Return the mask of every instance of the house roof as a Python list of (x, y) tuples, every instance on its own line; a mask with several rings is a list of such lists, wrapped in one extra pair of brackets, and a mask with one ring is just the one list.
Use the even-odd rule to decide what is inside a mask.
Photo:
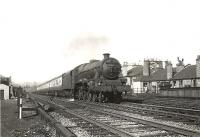
[(167, 70), (165, 69), (160, 69), (156, 71), (157, 72), (152, 73), (150, 77), (150, 81), (160, 81), (167, 80)]
[(150, 80), (150, 76), (143, 76), (139, 78), (138, 81), (147, 82), (151, 81)]
[(188, 66), (187, 66), (182, 70), (180, 72), (176, 73), (172, 79), (176, 80), (181, 79), (189, 79), (196, 78), (196, 65), (190, 65)]
[(144, 75), (143, 74), (143, 66), (141, 65), (137, 65), (139, 66), (136, 66), (128, 71), (127, 74), (127, 76), (132, 77), (136, 77)]
[(149, 76), (143, 76), (139, 79), (144, 82), (155, 81), (163, 81), (167, 80), (167, 74), (166, 69), (158, 69), (158, 70), (154, 72)]
[[(135, 67), (128, 71), (127, 75), (131, 77), (131, 76), (136, 78), (133, 80), (136, 81), (148, 82), (155, 81), (164, 81), (168, 80), (167, 77), (167, 70), (163, 68), (161, 69), (159, 69), (154, 72), (149, 75), (151, 76), (143, 76), (143, 66), (137, 66), (139, 67)], [(176, 72), (176, 68), (173, 68), (173, 76), (171, 80), (175, 80), (188, 79), (193, 79), (197, 78), (196, 73), (196, 65), (187, 65), (186, 67), (185, 65), (185, 69), (184, 67), (180, 72)]]

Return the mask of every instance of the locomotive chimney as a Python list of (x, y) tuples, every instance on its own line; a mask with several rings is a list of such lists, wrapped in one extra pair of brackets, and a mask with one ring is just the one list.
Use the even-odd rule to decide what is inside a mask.
[(110, 55), (109, 53), (105, 53), (103, 54), (104, 58), (104, 59), (108, 59)]

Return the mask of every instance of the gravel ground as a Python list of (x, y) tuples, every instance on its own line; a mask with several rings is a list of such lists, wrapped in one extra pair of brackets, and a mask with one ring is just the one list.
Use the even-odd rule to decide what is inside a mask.
[(30, 128), (22, 130), (16, 130), (16, 129), (11, 132), (11, 137), (56, 137), (56, 133), (55, 129), (51, 127), (47, 124), (48, 125), (40, 125), (36, 124), (38, 125), (32, 125)]
[(56, 119), (56, 121), (60, 122), (61, 123), (74, 133), (77, 137), (105, 137), (103, 136), (110, 137), (117, 137), (119, 136), (112, 134), (114, 133), (110, 133), (103, 129), (99, 128), (99, 127), (92, 124), (86, 124), (88, 123), (84, 121), (80, 122), (82, 121), (77, 121), (75, 120), (76, 122), (73, 121), (74, 118), (69, 117), (69, 118), (66, 117), (61, 114), (60, 114), (56, 112), (50, 112), (49, 114)]
[(49, 114), (53, 117), (54, 117), (55, 120), (62, 123), (62, 125), (68, 127), (73, 127), (69, 129), (72, 131), (77, 137), (92, 137), (87, 131), (79, 127), (76, 126), (78, 125), (74, 122), (73, 122), (69, 119), (58, 113), (54, 112), (50, 112)]

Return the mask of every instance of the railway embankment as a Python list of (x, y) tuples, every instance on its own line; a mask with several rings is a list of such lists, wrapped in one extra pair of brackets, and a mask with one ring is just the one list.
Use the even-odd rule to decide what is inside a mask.
[[(51, 136), (54, 134), (50, 127), (43, 121), (41, 120), (39, 115), (36, 115), (36, 112), (32, 111), (23, 111), (22, 114), (22, 119), (18, 119), (18, 113), (17, 100), (15, 99), (11, 99), (13, 100), (2, 100), (1, 103), (0, 108), (1, 106), (1, 136), (4, 137), (16, 137), (35, 136)], [(30, 107), (34, 107), (33, 104), (26, 99), (24, 100), (23, 101), (23, 107), (30, 108)]]

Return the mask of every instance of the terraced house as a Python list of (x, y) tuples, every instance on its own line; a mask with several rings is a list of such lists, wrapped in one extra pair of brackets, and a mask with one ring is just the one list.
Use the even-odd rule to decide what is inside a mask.
[(178, 57), (178, 62), (175, 67), (173, 67), (171, 62), (169, 61), (165, 61), (165, 67), (163, 68), (161, 61), (149, 60), (144, 60), (144, 65), (136, 66), (135, 66), (131, 69), (127, 71), (127, 75), (126, 76), (132, 89), (132, 93), (141, 93), (152, 92), (159, 93), (162, 91), (163, 94), (163, 88), (161, 87), (168, 87), (168, 90), (197, 90), (198, 87), (200, 87), (200, 55), (198, 55), (196, 60), (196, 64), (194, 65), (184, 65), (183, 60), (184, 62), (183, 58), (181, 61)]

